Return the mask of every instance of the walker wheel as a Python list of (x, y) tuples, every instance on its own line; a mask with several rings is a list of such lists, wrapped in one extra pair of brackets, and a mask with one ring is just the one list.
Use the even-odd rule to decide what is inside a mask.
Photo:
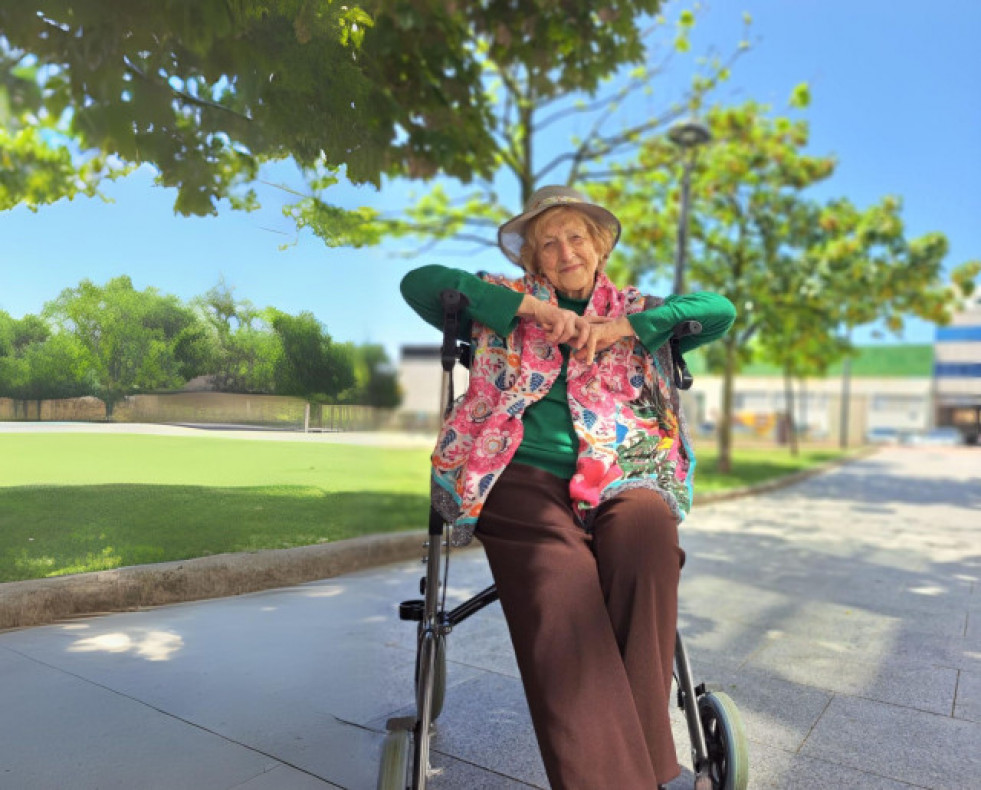
[(722, 692), (708, 692), (698, 698), (698, 706), (708, 752), (708, 773), (711, 779), (713, 790), (745, 790), (748, 783), (749, 763), (746, 739), (741, 716), (735, 704), (729, 696)]
[(383, 743), (377, 790), (407, 790), (408, 784), (408, 771), (411, 752), (410, 735), (408, 731), (402, 730), (388, 732)]
[[(446, 640), (444, 636), (438, 634), (435, 638), (435, 647), (434, 670), (431, 715), (431, 724), (435, 723), (442, 710), (445, 699), (446, 681)], [(418, 697), (420, 680), (421, 644), (416, 656), (415, 688)]]

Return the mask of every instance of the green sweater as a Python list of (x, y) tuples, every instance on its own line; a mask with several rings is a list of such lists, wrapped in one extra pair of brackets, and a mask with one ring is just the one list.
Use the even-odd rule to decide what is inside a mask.
[[(517, 310), (525, 294), (486, 282), (470, 273), (437, 265), (426, 265), (410, 272), (402, 280), (401, 291), (406, 302), (429, 324), (442, 331), (443, 313), (438, 294), (447, 289), (456, 289), (468, 297), (469, 303), (461, 325), (460, 338), (469, 341), (473, 319), (484, 324), (503, 337), (511, 333), (518, 323)], [(566, 374), (570, 349), (567, 345), (561, 345), (563, 364), (558, 378), (545, 397), (528, 407), (522, 419), (524, 436), (513, 460), (543, 469), (564, 479), (570, 479), (574, 475), (578, 453), (578, 442), (567, 400)], [(667, 297), (663, 305), (627, 317), (643, 346), (652, 354), (668, 340), (675, 325), (685, 320), (695, 319), (702, 323), (702, 333), (681, 338), (680, 349), (683, 353), (718, 338), (728, 330), (735, 317), (735, 310), (727, 298), (709, 291)], [(589, 301), (569, 299), (559, 296), (559, 306), (582, 315)]]

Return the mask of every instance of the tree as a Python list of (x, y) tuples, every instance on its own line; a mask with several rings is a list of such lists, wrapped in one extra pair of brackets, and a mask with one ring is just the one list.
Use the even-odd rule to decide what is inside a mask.
[(36, 66), (23, 64), (21, 57), (10, 53), (0, 36), (0, 165), (0, 211), (22, 204), (34, 211), (41, 205), (53, 202), (63, 197), (73, 198), (77, 194), (94, 195), (101, 178), (124, 172), (123, 168), (110, 166), (102, 154), (74, 155), (65, 144), (55, 142), (59, 137), (58, 120), (45, 109)]
[[(716, 345), (723, 372), (723, 411), (719, 432), (719, 464), (722, 471), (730, 468), (734, 375), (755, 352), (782, 366), (787, 378), (820, 372), (851, 348), (841, 329), (881, 320), (896, 332), (902, 328), (902, 315), (911, 313), (930, 320), (943, 320), (954, 293), (943, 283), (941, 266), (947, 246), (941, 233), (908, 240), (900, 215), (901, 202), (888, 197), (862, 212), (843, 199), (820, 206), (804, 196), (805, 189), (833, 174), (834, 159), (805, 154), (809, 130), (805, 121), (770, 116), (768, 109), (750, 101), (740, 107), (712, 109), (706, 116), (714, 141), (699, 157), (693, 171), (690, 279), (697, 285), (726, 294), (737, 306), (738, 320), (728, 335)], [(664, 140), (647, 140), (635, 161), (618, 168), (622, 177), (594, 188), (594, 196), (636, 212), (621, 217), (631, 228), (630, 238), (613, 268), (633, 279), (664, 273), (662, 261), (672, 261), (679, 202), (676, 181), (665, 175), (664, 163), (677, 162), (678, 152)], [(809, 97), (806, 86), (796, 88), (791, 106), (804, 107)]]
[[(312, 182), (313, 194), (288, 209), (299, 228), (308, 228), (331, 246), (375, 245), (388, 236), (420, 239), (424, 250), (447, 238), (491, 248), (497, 243), (492, 231), (515, 211), (504, 181), (515, 182), (521, 206), (541, 183), (563, 182), (573, 185), (606, 177), (606, 163), (631, 153), (645, 136), (699, 106), (706, 94), (728, 75), (732, 61), (750, 45), (744, 41), (726, 63), (716, 56), (709, 58), (684, 99), (637, 118), (620, 111), (644, 105), (637, 98), (648, 92), (675, 52), (688, 50), (695, 17), (691, 11), (682, 11), (673, 27), (662, 19), (651, 20), (661, 6), (660, 0), (638, 0), (603, 4), (579, 2), (553, 3), (498, 3), (484, 2), (446, 4), (461, 15), (483, 70), (482, 83), (487, 87), (481, 101), (493, 112), (487, 126), (491, 139), (491, 166), (484, 179), (466, 188), (445, 178), (408, 206), (384, 213), (367, 206), (348, 211), (329, 203)], [(647, 43), (656, 36), (646, 24), (671, 39), (665, 50), (648, 53)], [(570, 132), (583, 124), (589, 131), (566, 145), (554, 143), (564, 128)], [(404, 173), (413, 178), (440, 174), (418, 169)]]
[(195, 316), (174, 297), (161, 295), (155, 288), (136, 291), (129, 276), (119, 276), (100, 286), (86, 279), (76, 287), (63, 290), (59, 297), (44, 306), (44, 315), (58, 331), (72, 335), (85, 351), (84, 365), (94, 382), (95, 393), (106, 402), (107, 416), (111, 417), (114, 405), (125, 396), (136, 392), (173, 387), (181, 383), (180, 362), (175, 353), (177, 341), (183, 331), (195, 321)]
[(298, 396), (317, 401), (333, 401), (343, 391), (353, 386), (356, 380), (351, 359), (345, 348), (334, 343), (323, 325), (309, 312), (303, 312), (295, 317), (274, 309), (269, 309), (269, 323), (282, 345), (282, 353), (277, 359), (274, 370), (275, 390), (277, 394)]
[[(774, 282), (771, 272), (787, 256), (794, 240), (788, 237), (801, 226), (795, 217), (803, 189), (832, 175), (834, 159), (803, 154), (809, 132), (805, 122), (766, 116), (767, 109), (751, 101), (738, 108), (712, 108), (705, 117), (714, 139), (692, 168), (691, 260), (688, 278), (703, 287), (723, 293), (737, 306), (737, 322), (716, 347), (723, 373), (722, 414), (719, 423), (719, 466), (724, 472), (730, 468), (734, 375), (750, 353), (749, 339), (759, 330), (761, 313), (771, 309), (779, 312), (778, 302), (787, 298)], [(682, 153), (667, 140), (653, 137), (645, 140), (635, 160), (613, 166), (618, 178), (592, 188), (593, 197), (627, 207), (620, 219), (632, 230), (611, 271), (615, 274), (638, 282), (647, 276), (664, 274), (667, 262), (673, 259), (680, 200), (675, 173), (680, 169)]]
[[(560, 26), (590, 18), (589, 3), (493, 2), (461, 3), (426, 0), (366, 0), (356, 5), (327, 0), (204, 0), (103, 2), (39, 0), (0, 5), (0, 52), (7, 77), (19, 75), (38, 88), (31, 96), (31, 119), (58, 130), (85, 153), (108, 154), (127, 163), (152, 163), (159, 173), (159, 183), (178, 188), (175, 210), (187, 214), (214, 213), (218, 200), (229, 196), (238, 207), (253, 206), (254, 196), (245, 189), (264, 161), (291, 157), (322, 187), (344, 176), (354, 182), (379, 184), (383, 175), (425, 176), (440, 172), (464, 179), (491, 171), (492, 157), (488, 103), (482, 89), (481, 52), (470, 37), (475, 30), (516, 28), (561, 39), (567, 61), (598, 60), (619, 55), (619, 50), (593, 52), (592, 36), (571, 48), (582, 28)], [(37, 169), (29, 151), (9, 150), (15, 171), (29, 174)], [(65, 164), (65, 140), (42, 141), (39, 150)], [(656, 8), (658, 0), (618, 4)], [(60, 185), (53, 185), (44, 200), (54, 199)], [(10, 94), (8, 85), (0, 85), (0, 97)], [(598, 44), (619, 37), (604, 35)]]
[(375, 344), (366, 344), (358, 346), (350, 345), (349, 350), (354, 362), (354, 368), (357, 385), (342, 396), (344, 402), (361, 404), (380, 409), (396, 409), (402, 401), (402, 393), (398, 383), (398, 375), (383, 346)]
[(0, 310), (0, 396), (23, 400), (76, 397), (87, 393), (90, 385), (87, 379), (87, 369), (84, 359), (84, 351), (73, 337), (60, 333), (52, 334), (44, 320), (38, 316), (28, 315), (18, 321)]
[(203, 296), (196, 299), (194, 304), (205, 328), (206, 340), (196, 339), (195, 344), (198, 349), (207, 348), (208, 352), (202, 352), (215, 387), (219, 391), (245, 393), (272, 393), (275, 386), (275, 372), (283, 347), (264, 319), (261, 311), (247, 300), (235, 300), (233, 289), (222, 280)]

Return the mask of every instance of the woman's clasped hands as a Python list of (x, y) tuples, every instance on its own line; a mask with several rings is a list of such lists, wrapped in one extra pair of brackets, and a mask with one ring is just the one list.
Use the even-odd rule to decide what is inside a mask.
[(596, 354), (607, 349), (623, 337), (634, 337), (635, 333), (629, 321), (624, 317), (614, 319), (597, 316), (580, 316), (574, 312), (526, 295), (517, 311), (519, 316), (531, 318), (543, 328), (549, 341), (559, 344), (566, 344), (575, 351), (574, 358), (588, 365), (594, 361)]

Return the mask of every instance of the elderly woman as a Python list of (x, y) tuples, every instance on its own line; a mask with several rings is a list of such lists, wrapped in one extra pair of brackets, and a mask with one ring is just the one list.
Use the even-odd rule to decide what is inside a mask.
[(680, 774), (668, 716), (680, 575), (684, 558), (677, 526), (690, 507), (693, 460), (671, 379), (667, 343), (675, 324), (690, 318), (702, 322), (702, 333), (681, 340), (682, 352), (725, 334), (736, 314), (727, 298), (707, 292), (657, 299), (644, 297), (636, 288), (617, 289), (603, 271), (620, 234), (621, 226), (614, 214), (567, 187), (544, 187), (531, 196), (524, 212), (502, 225), (497, 238), (505, 255), (524, 270), (523, 277), (511, 278), (428, 265), (408, 273), (401, 284), (404, 299), (430, 324), (442, 326), (439, 292), (452, 287), (469, 297), (464, 327), (473, 349), (470, 384), (443, 425), (433, 457), (434, 504), (453, 526), (452, 544), (465, 545), (474, 534), (483, 543), (507, 621), (550, 786), (557, 789), (656, 788)]

